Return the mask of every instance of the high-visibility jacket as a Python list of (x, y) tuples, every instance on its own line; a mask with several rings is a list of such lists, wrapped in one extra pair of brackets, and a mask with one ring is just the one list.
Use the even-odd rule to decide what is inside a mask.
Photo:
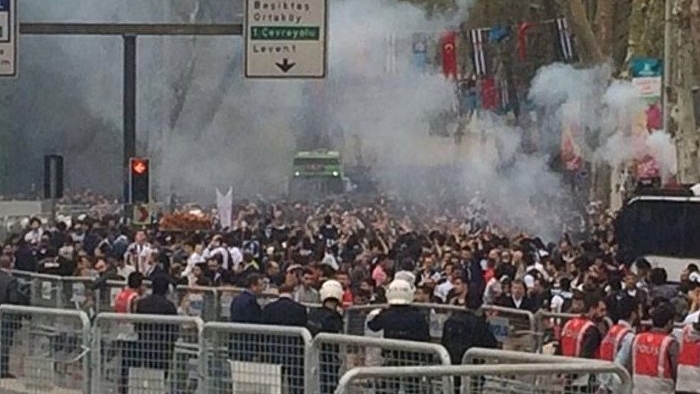
[(139, 296), (136, 290), (129, 288), (125, 288), (119, 293), (115, 299), (114, 307), (115, 313), (129, 313), (131, 312), (130, 308), (133, 301)]
[(633, 374), (634, 394), (674, 394), (674, 384), (669, 357), (669, 348), (674, 340), (670, 335), (661, 332), (652, 331), (639, 334), (634, 339), (632, 351), (632, 370)]
[(622, 345), (623, 338), (628, 334), (632, 332), (632, 330), (628, 325), (619, 323), (611, 327), (602, 341), (599, 350), (599, 359), (606, 361), (614, 361), (617, 353)]
[(676, 388), (676, 392), (693, 393), (700, 393), (700, 335), (693, 335), (693, 329), (692, 325), (686, 325), (682, 330), (678, 360), (678, 366)]
[(594, 327), (594, 323), (585, 317), (580, 316), (571, 319), (565, 323), (561, 333), (560, 344), (562, 355), (570, 357), (580, 357), (583, 344), (584, 334), (590, 327)]

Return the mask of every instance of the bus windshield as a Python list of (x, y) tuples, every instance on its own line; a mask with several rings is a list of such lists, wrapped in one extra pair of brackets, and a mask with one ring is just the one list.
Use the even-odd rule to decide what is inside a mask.
[(683, 198), (669, 198), (647, 199), (641, 199), (633, 199), (630, 204), (625, 207), (619, 218), (616, 234), (621, 251), (632, 258), (649, 255), (668, 256), (683, 258), (700, 258), (700, 200)]

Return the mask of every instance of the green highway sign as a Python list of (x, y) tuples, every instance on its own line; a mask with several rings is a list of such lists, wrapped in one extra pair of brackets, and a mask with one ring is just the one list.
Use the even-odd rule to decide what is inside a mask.
[(245, 0), (246, 11), (244, 24), (245, 52), (245, 77), (250, 78), (325, 78), (327, 63), (327, 0)]

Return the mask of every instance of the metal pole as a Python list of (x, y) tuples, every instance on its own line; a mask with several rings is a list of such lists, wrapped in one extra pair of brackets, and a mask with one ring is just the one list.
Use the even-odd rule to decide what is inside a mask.
[(124, 176), (123, 178), (124, 184), (124, 212), (126, 220), (131, 218), (129, 172), (130, 158), (135, 157), (136, 153), (136, 35), (123, 35), (123, 60), (124, 64), (123, 77), (123, 161)]
[(663, 82), (662, 102), (663, 116), (663, 128), (665, 132), (669, 133), (669, 121), (670, 117), (669, 96), (671, 89), (671, 60), (672, 56), (671, 52), (672, 40), (672, 27), (671, 23), (673, 0), (666, 0), (665, 3), (664, 30), (664, 39)]

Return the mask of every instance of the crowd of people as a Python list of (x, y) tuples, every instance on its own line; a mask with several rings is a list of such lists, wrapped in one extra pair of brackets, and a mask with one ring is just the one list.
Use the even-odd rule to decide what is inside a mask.
[[(575, 241), (566, 233), (553, 242), (545, 242), (536, 236), (503, 228), (489, 221), (483, 205), (429, 207), (383, 198), (363, 202), (339, 199), (322, 203), (282, 202), (237, 204), (232, 227), (192, 233), (160, 232), (156, 226), (136, 230), (121, 224), (117, 217), (86, 218), (48, 228), (37, 219), (31, 220), (27, 230), (6, 239), (0, 259), (1, 268), (66, 276), (93, 276), (99, 280), (128, 279), (128, 285), (115, 304), (120, 312), (168, 311), (174, 314), (178, 310), (138, 301), (143, 280), (161, 284), (197, 286), (235, 286), (247, 289), (231, 302), (230, 317), (235, 322), (308, 326), (312, 332), (343, 332), (343, 308), (353, 305), (392, 304), (368, 323), (371, 330), (383, 332), (385, 337), (421, 341), (430, 341), (426, 319), (409, 308), (414, 302), (463, 306), (466, 314), (453, 314), (443, 327), (442, 341), (456, 364), (467, 348), (498, 346), (479, 310), (483, 303), (532, 312), (543, 310), (580, 315), (565, 322), (553, 319), (550, 337), (561, 355), (614, 360), (627, 367), (635, 381), (635, 393), (672, 393), (676, 383), (678, 392), (700, 393), (700, 384), (683, 385), (700, 376), (700, 322), (700, 269), (691, 263), (681, 278), (668, 278), (666, 272), (643, 259), (624, 261), (617, 253), (613, 213), (589, 210), (585, 238)], [(616, 383), (610, 381), (571, 382), (582, 390), (613, 388)], [(277, 291), (280, 300), (261, 308), (255, 294)], [(289, 305), (314, 304), (323, 305), (307, 315), (306, 309)], [(674, 323), (687, 323), (675, 336), (668, 335)], [(651, 327), (642, 327), (641, 321), (651, 319)]]

